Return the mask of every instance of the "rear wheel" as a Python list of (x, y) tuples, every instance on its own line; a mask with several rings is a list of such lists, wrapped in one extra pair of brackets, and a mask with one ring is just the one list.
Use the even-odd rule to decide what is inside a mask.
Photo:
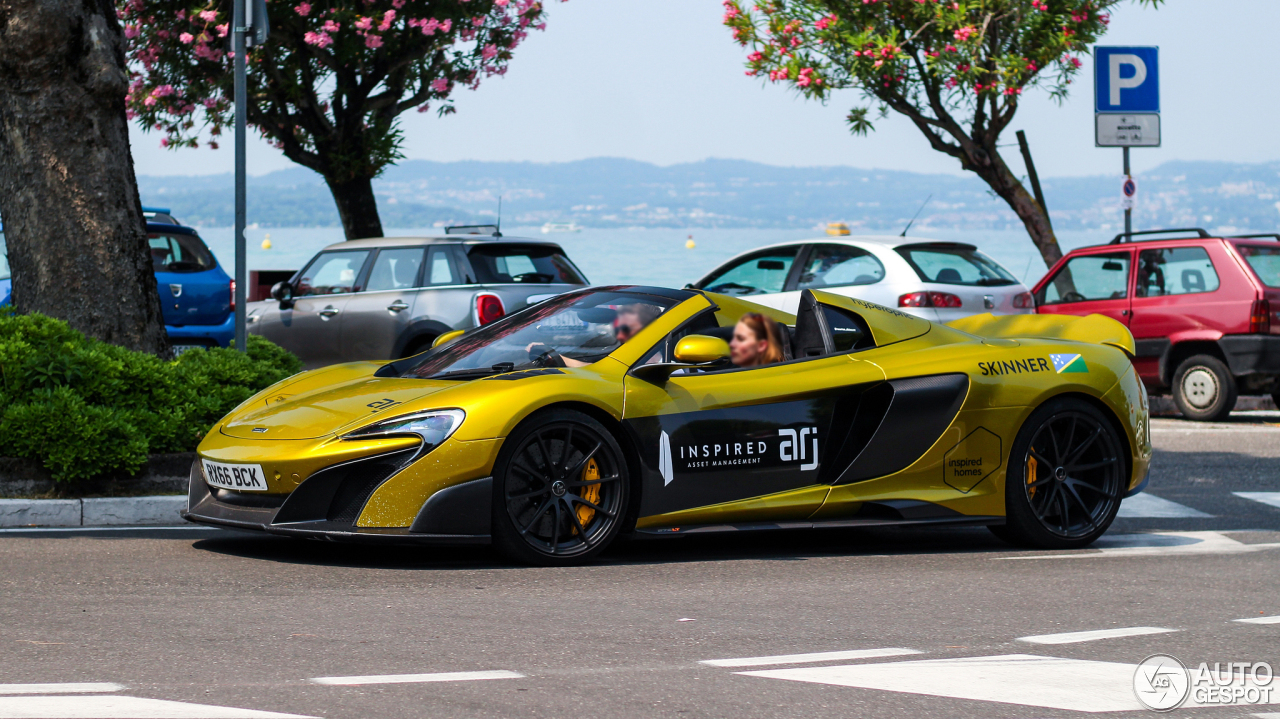
[(1089, 545), (1105, 532), (1113, 521), (1118, 510), (1126, 478), (1125, 442), (1102, 412), (1087, 402), (1072, 397), (1050, 400), (1031, 414), (1014, 440), (1006, 482), (1006, 525), (991, 529), (997, 536), (1017, 544), (1048, 549), (1077, 548)]
[(620, 445), (600, 423), (585, 414), (569, 410), (554, 410), (537, 414), (521, 424), (505, 442), (495, 466), (493, 508), (493, 539), (495, 547), (510, 558), (524, 562), (549, 566), (575, 564), (592, 559), (610, 544), (620, 529), (628, 501), (627, 467)]
[(1195, 355), (1180, 363), (1175, 373), (1173, 385), (1173, 398), (1180, 412), (1189, 419), (1201, 421), (1218, 421), (1226, 418), (1234, 407), (1238, 394), (1237, 385), (1227, 366), (1218, 358), (1208, 355)]

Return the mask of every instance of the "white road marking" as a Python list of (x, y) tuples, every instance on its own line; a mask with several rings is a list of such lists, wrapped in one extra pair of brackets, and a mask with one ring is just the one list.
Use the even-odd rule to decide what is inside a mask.
[(1209, 518), (1213, 516), (1190, 507), (1146, 493), (1141, 493), (1123, 500), (1116, 518)]
[(380, 684), (419, 683), (485, 680), (523, 678), (525, 675), (516, 672), (504, 670), (457, 672), (420, 674), (384, 675), (329, 677), (312, 678), (307, 680), (315, 684), (348, 686)]
[(79, 695), (75, 696), (42, 696), (0, 697), (0, 719), (316, 719), (297, 715), (161, 700), (114, 695), (96, 696)]
[(126, 687), (117, 683), (94, 682), (87, 682), (85, 683), (44, 683), (22, 684), (0, 684), (0, 695), (30, 694), (94, 693), (123, 691)]
[(1101, 538), (1089, 549), (1069, 554), (1023, 555), (992, 558), (997, 561), (1014, 560), (1070, 559), (1109, 557), (1153, 556), (1246, 553), (1280, 548), (1280, 543), (1244, 544), (1217, 532), (1198, 531), (1194, 532), (1163, 532), (1128, 535), (1107, 535)]
[(1280, 492), (1232, 492), (1235, 496), (1280, 508)]
[(1262, 617), (1235, 619), (1234, 622), (1251, 624), (1267, 625), (1272, 624), (1280, 624), (1280, 616), (1262, 616)]
[(718, 667), (744, 667), (791, 664), (887, 657), (920, 654), (918, 650), (899, 648), (881, 648), (874, 649), (838, 651), (730, 659), (705, 660), (698, 663)]
[(1027, 636), (1018, 638), (1017, 641), (1039, 644), (1065, 644), (1085, 642), (1105, 639), (1168, 633), (1179, 631), (1175, 629), (1152, 627), (1130, 627), (1122, 628)]
[[(1110, 662), (1068, 659), (1030, 655), (995, 656), (766, 670), (737, 673), (743, 675), (950, 698), (975, 700), (1086, 712), (1139, 711), (1144, 709), (1134, 695), (1132, 679), (1137, 665)], [(1273, 703), (1280, 703), (1280, 696), (1273, 692)], [(1196, 706), (1194, 701), (1183, 706)]]

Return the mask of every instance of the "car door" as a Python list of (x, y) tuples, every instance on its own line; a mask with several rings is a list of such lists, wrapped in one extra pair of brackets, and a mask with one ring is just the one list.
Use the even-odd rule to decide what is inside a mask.
[(386, 247), (379, 249), (370, 266), (370, 270), (361, 290), (347, 298), (346, 306), (342, 313), (340, 354), (343, 361), (396, 359), (392, 354), (395, 343), (414, 315), (413, 309), (420, 286), (426, 248), (418, 247)]
[(350, 297), (359, 287), (358, 283), (371, 251), (362, 249), (322, 252), (311, 261), (294, 282), (294, 299), (274, 312), (265, 313), (256, 324), (258, 333), (297, 355), (308, 369), (319, 367), (343, 361), (340, 330), (343, 312)]
[[(687, 524), (803, 520), (819, 508), (828, 491), (824, 481), (833, 470), (831, 440), (834, 430), (848, 431), (862, 390), (885, 377), (879, 367), (842, 353), (752, 368), (673, 375), (662, 384), (627, 375), (624, 424), (641, 450), (643, 494), (639, 511), (641, 527), (657, 528), (674, 522)], [(770, 495), (756, 503), (740, 501)], [(736, 503), (707, 510), (700, 508)]]
[(1037, 312), (1044, 313), (1080, 315), (1102, 314), (1128, 325), (1131, 312), (1132, 250), (1128, 248), (1100, 253), (1081, 254), (1071, 257), (1053, 275), (1042, 282), (1037, 291)]
[[(1142, 377), (1160, 377), (1160, 362), (1172, 340), (1212, 338), (1212, 328), (1221, 327), (1220, 318), (1231, 314), (1231, 308), (1248, 307), (1254, 295), (1253, 288), (1241, 283), (1224, 287), (1206, 246), (1182, 246), (1140, 249), (1137, 256), (1136, 279), (1130, 317), (1130, 328), (1136, 342), (1137, 356), (1134, 361)], [(1230, 259), (1221, 250), (1221, 244), (1215, 243), (1212, 248), (1219, 261), (1229, 268)]]

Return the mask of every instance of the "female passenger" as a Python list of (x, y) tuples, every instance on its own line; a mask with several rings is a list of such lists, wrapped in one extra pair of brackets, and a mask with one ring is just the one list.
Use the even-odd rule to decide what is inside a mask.
[(783, 361), (781, 330), (778, 323), (771, 318), (759, 313), (749, 313), (742, 316), (735, 327), (730, 346), (730, 360), (737, 367), (756, 367)]

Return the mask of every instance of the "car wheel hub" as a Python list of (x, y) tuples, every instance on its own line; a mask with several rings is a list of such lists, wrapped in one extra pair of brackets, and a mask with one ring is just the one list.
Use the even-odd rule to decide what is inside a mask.
[(1204, 409), (1210, 406), (1216, 401), (1218, 393), (1218, 385), (1217, 380), (1213, 373), (1206, 369), (1198, 367), (1188, 372), (1183, 378), (1182, 387), (1183, 394), (1188, 404), (1198, 409)]
[(1067, 476), (1067, 472), (1066, 468), (1059, 466), (1054, 471), (1054, 479), (1060, 482), (1065, 480)]
[(563, 481), (555, 481), (552, 485), (551, 489), (553, 494), (558, 497), (562, 497), (566, 494), (567, 488)]

